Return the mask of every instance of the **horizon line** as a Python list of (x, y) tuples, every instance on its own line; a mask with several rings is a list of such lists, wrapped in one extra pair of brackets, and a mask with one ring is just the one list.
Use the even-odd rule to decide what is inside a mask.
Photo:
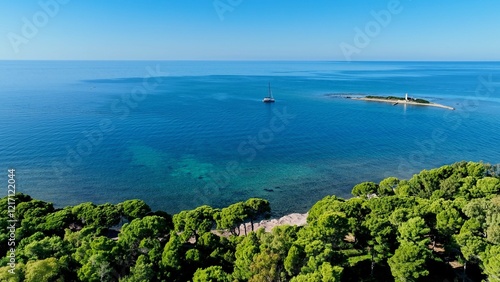
[(345, 63), (368, 62), (500, 62), (500, 59), (490, 60), (377, 60), (353, 60), (349, 61), (343, 60), (330, 60), (326, 59), (322, 60), (312, 59), (308, 60), (294, 59), (252, 59), (248, 60), (242, 59), (0, 59), (0, 61), (90, 61), (157, 61), (185, 62), (328, 62)]

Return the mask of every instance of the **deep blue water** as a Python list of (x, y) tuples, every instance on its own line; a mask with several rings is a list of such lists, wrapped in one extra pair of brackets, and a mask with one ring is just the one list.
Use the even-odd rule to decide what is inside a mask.
[[(84, 201), (116, 203), (131, 198), (141, 198), (154, 208), (172, 213), (206, 204), (220, 207), (251, 197), (263, 197), (269, 199), (276, 214), (306, 211), (315, 202), (330, 193), (349, 198), (351, 186), (363, 181), (378, 181), (388, 176), (407, 178), (418, 171), (463, 160), (500, 163), (500, 62), (356, 62), (240, 62), (126, 61), (0, 61), (0, 166), (4, 172), (3, 183), (7, 182), (7, 168), (16, 168), (17, 190), (61, 206), (77, 204)], [(402, 95), (406, 94), (455, 107), (455, 111), (436, 108), (364, 102), (341, 98), (336, 94), (383, 95)], [(269, 105), (261, 103), (270, 81), (277, 103)]]

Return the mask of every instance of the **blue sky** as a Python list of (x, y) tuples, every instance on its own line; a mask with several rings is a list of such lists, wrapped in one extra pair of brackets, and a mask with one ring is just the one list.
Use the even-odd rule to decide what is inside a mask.
[[(178, 0), (153, 1), (109, 0), (104, 1), (48, 0), (32, 1), (0, 0), (0, 59), (123, 60), (500, 60), (500, 21), (498, 17), (500, 1), (432, 0), (375, 0), (371, 1), (327, 0), (306, 1), (298, 0)], [(374, 15), (378, 13), (391, 16), (378, 21)], [(41, 3), (50, 4), (48, 9), (42, 7)]]

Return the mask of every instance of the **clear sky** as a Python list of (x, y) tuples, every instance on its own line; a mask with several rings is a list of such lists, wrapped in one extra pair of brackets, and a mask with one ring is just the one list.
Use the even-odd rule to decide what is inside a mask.
[(314, 1), (296, 0), (167, 0), (163, 1), (143, 0), (42, 0), (36, 1), (0, 0), (0, 59), (153, 60), (378, 60), (500, 60), (500, 0), (471, 1), (467, 0), (318, 0)]

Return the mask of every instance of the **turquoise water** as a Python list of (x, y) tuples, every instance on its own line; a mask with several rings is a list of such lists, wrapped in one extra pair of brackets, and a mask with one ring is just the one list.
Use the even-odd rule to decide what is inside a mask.
[[(331, 193), (348, 198), (352, 186), (363, 181), (379, 181), (387, 176), (407, 178), (418, 171), (462, 160), (500, 163), (499, 136), (500, 112), (500, 62), (357, 62), (230, 62), (138, 61), (0, 61), (0, 131), (1, 169), (16, 168), (17, 190), (64, 207), (86, 201), (115, 203), (132, 198), (143, 199), (154, 208), (172, 213), (206, 204), (219, 207), (251, 197), (268, 198), (276, 215), (306, 211), (314, 202)], [(455, 111), (436, 108), (364, 102), (341, 98), (340, 95), (402, 95), (406, 94), (455, 107)], [(272, 84), (276, 104), (264, 104), (260, 101), (267, 93), (268, 81)], [(6, 174), (0, 178), (6, 183)]]

